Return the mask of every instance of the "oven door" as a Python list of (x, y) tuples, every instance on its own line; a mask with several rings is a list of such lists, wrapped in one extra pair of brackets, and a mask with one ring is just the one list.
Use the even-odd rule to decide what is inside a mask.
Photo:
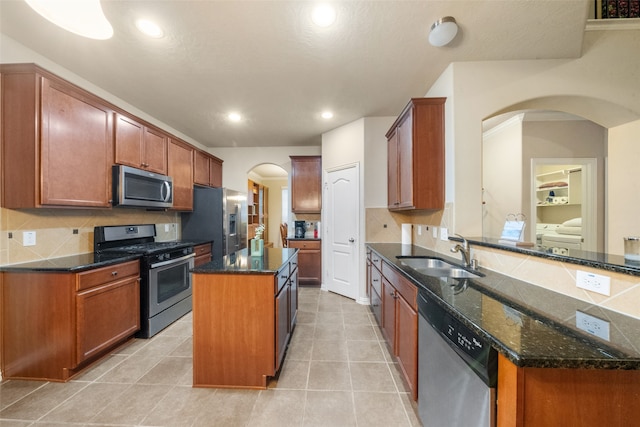
[(177, 259), (155, 263), (150, 265), (149, 272), (149, 317), (152, 317), (182, 300), (188, 297), (192, 294), (192, 287), (190, 271), (194, 266), (194, 260), (195, 254), (193, 253)]

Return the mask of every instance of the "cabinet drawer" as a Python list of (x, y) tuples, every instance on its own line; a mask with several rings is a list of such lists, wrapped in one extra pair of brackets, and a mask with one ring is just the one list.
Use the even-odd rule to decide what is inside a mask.
[(86, 289), (112, 281), (118, 279), (130, 276), (139, 276), (140, 272), (139, 262), (137, 260), (105, 267), (92, 270), (78, 274), (76, 289), (78, 291)]
[(292, 248), (296, 248), (304, 250), (304, 249), (311, 250), (319, 250), (321, 247), (321, 241), (319, 240), (317, 241), (313, 240), (313, 241), (309, 240), (301, 241), (289, 240), (289, 247)]
[(371, 254), (371, 263), (380, 271), (382, 271), (382, 260), (380, 256), (376, 253), (372, 251)]
[(200, 245), (194, 246), (194, 252), (196, 257), (211, 253), (211, 244), (204, 244)]
[(278, 271), (276, 279), (276, 288), (275, 293), (278, 294), (283, 287), (284, 287), (287, 282), (289, 278), (289, 263), (287, 263)]
[(381, 274), (378, 270), (374, 269), (371, 269), (370, 278), (371, 276), (371, 284), (372, 288), (376, 291), (378, 295), (382, 295), (381, 285), (382, 281), (381, 278)]
[(395, 287), (398, 292), (409, 304), (414, 310), (417, 310), (417, 287), (406, 279), (385, 262), (382, 262), (382, 275)]

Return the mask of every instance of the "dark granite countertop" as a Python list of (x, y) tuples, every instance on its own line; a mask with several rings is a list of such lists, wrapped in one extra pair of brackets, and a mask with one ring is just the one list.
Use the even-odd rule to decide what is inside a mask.
[(279, 271), (283, 264), (287, 262), (291, 257), (295, 255), (298, 249), (279, 248), (264, 248), (263, 256), (250, 256), (247, 248), (245, 248), (233, 254), (218, 258), (194, 268), (190, 271), (197, 274), (268, 274), (273, 275)]
[(0, 271), (7, 272), (79, 272), (139, 259), (139, 255), (105, 254), (86, 253), (76, 255), (29, 262), (17, 264), (13, 264), (0, 266)]
[[(421, 292), (429, 292), (448, 311), (470, 328), (489, 340), (492, 346), (519, 367), (615, 369), (640, 369), (640, 320), (506, 276), (482, 268), (478, 269), (485, 277), (470, 279), (437, 278), (424, 275), (401, 263), (397, 255), (433, 257), (460, 264), (460, 260), (417, 246), (386, 243), (371, 243), (367, 245), (411, 281), (417, 285)], [(577, 327), (577, 318), (582, 319), (584, 314), (607, 322), (609, 333), (608, 340), (587, 333)]]
[[(640, 262), (625, 259), (624, 256), (597, 252), (593, 252), (574, 249), (563, 249), (560, 253), (553, 248), (537, 245), (530, 247), (520, 247), (501, 243), (499, 239), (486, 238), (480, 237), (466, 238), (470, 245), (474, 245), (500, 249), (564, 262), (596, 268), (614, 272), (622, 273), (636, 276), (640, 276)], [(450, 237), (450, 240), (461, 241), (461, 239), (454, 237)]]

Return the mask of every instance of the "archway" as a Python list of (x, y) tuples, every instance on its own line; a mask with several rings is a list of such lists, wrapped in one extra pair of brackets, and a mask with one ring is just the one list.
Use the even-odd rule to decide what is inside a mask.
[(267, 245), (275, 247), (282, 247), (282, 240), (280, 236), (280, 224), (288, 222), (289, 211), (288, 184), (288, 172), (282, 167), (272, 163), (263, 163), (254, 166), (247, 172), (247, 182), (249, 195), (248, 208), (247, 235), (249, 239), (254, 238), (258, 225), (265, 225), (262, 237)]

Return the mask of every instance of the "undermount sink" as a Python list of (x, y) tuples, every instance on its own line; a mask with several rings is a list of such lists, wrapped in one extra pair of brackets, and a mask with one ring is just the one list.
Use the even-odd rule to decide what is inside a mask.
[(434, 277), (468, 278), (478, 278), (484, 275), (481, 273), (474, 273), (459, 266), (437, 258), (423, 257), (397, 257), (401, 263), (413, 269), (422, 274)]

